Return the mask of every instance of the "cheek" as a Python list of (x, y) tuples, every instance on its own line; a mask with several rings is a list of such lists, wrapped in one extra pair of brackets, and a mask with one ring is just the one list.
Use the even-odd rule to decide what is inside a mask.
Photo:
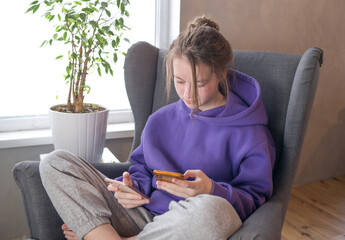
[(181, 97), (183, 94), (183, 87), (181, 85), (177, 84), (175, 84), (175, 88), (177, 93), (180, 98), (181, 98)]
[(198, 96), (202, 99), (209, 98), (212, 94), (213, 96), (213, 90), (209, 88), (201, 88), (199, 89), (198, 90)]

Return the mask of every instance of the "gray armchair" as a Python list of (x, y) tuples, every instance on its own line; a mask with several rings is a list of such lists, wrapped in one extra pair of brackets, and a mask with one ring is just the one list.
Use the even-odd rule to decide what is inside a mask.
[[(259, 51), (235, 51), (234, 67), (238, 70), (252, 76), (258, 80), (262, 89), (263, 100), (266, 105), (269, 117), (269, 128), (272, 133), (277, 149), (277, 158), (274, 170), (274, 191), (272, 199), (263, 205), (245, 221), (239, 231), (232, 236), (231, 240), (243, 239), (247, 240), (252, 239), (273, 240), (280, 239), (282, 228), (292, 186), (302, 147), (304, 134), (306, 129), (319, 77), (319, 72), (322, 61), (322, 50), (317, 48), (311, 48), (302, 55), (296, 55), (280, 53)], [(127, 92), (133, 112), (135, 121), (135, 134), (132, 150), (139, 145), (141, 133), (150, 114), (168, 103), (165, 96), (164, 67), (164, 56), (167, 51), (159, 49), (144, 42), (139, 42), (131, 47), (128, 52), (125, 63), (125, 79)], [(38, 167), (39, 161), (24, 161), (16, 165), (13, 170), (13, 175), (22, 193), (25, 210), (31, 238), (45, 240), (64, 239), (60, 229), (62, 222), (52, 205), (41, 183)], [(130, 166), (130, 159), (126, 163), (118, 164), (94, 164), (98, 169), (111, 178), (118, 176)], [(176, 93), (173, 88), (169, 102), (178, 100)]]

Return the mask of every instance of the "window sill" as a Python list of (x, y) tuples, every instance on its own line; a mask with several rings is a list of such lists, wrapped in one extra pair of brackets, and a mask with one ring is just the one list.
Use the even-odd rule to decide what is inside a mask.
[[(40, 129), (38, 130), (17, 131), (13, 132), (0, 132), (0, 149), (9, 148), (23, 147), (44, 145), (53, 144), (52, 134), (50, 129)], [(134, 122), (124, 123), (108, 124), (107, 128), (106, 139), (110, 139), (129, 138), (134, 136)]]

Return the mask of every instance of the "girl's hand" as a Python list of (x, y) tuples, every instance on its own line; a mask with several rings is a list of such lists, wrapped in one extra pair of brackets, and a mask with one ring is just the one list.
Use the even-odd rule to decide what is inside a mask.
[(156, 181), (157, 188), (168, 192), (179, 197), (186, 198), (196, 196), (200, 194), (209, 194), (212, 192), (213, 184), (211, 179), (205, 174), (200, 170), (188, 170), (184, 174), (185, 179), (191, 178), (190, 177), (195, 179), (193, 181), (181, 180), (174, 178), (171, 183), (163, 181)]
[[(133, 208), (138, 207), (142, 205), (150, 203), (148, 199), (144, 199), (140, 194), (130, 193), (120, 191), (118, 187), (115, 185), (111, 184), (107, 186), (108, 190), (114, 192), (114, 196), (118, 201), (124, 208)], [(133, 186), (133, 182), (128, 172), (124, 172), (123, 175), (123, 183), (128, 186)]]

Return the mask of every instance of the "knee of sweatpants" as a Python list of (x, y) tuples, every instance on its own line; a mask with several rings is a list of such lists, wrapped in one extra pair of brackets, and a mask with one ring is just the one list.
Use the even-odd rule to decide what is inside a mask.
[(73, 154), (67, 151), (63, 150), (54, 150), (54, 151), (50, 153), (41, 160), (39, 166), (39, 170), (41, 178), (42, 179), (49, 176), (50, 175), (52, 170), (58, 168), (57, 164), (61, 165), (61, 161), (62, 162), (65, 160), (66, 156), (73, 155)]
[(242, 223), (238, 215), (229, 202), (223, 198), (211, 195), (201, 195), (190, 198), (178, 202), (172, 201), (169, 206), (169, 211), (161, 215), (155, 217), (152, 222), (147, 224), (137, 238), (142, 240), (151, 239), (149, 240), (164, 239), (176, 240), (185, 239), (202, 239), (215, 240), (226, 239), (239, 229)]
[(242, 223), (237, 213), (230, 203), (226, 199), (216, 196), (207, 194), (203, 194), (195, 197), (189, 198), (184, 201), (180, 201), (179, 203), (171, 203), (171, 210), (178, 208), (180, 209), (177, 211), (186, 211), (186, 214), (180, 214), (181, 219), (179, 219), (179, 228), (186, 228), (185, 230), (190, 232), (192, 228), (196, 235), (201, 237), (206, 236), (210, 239), (225, 239), (230, 236), (236, 231), (238, 230)]

